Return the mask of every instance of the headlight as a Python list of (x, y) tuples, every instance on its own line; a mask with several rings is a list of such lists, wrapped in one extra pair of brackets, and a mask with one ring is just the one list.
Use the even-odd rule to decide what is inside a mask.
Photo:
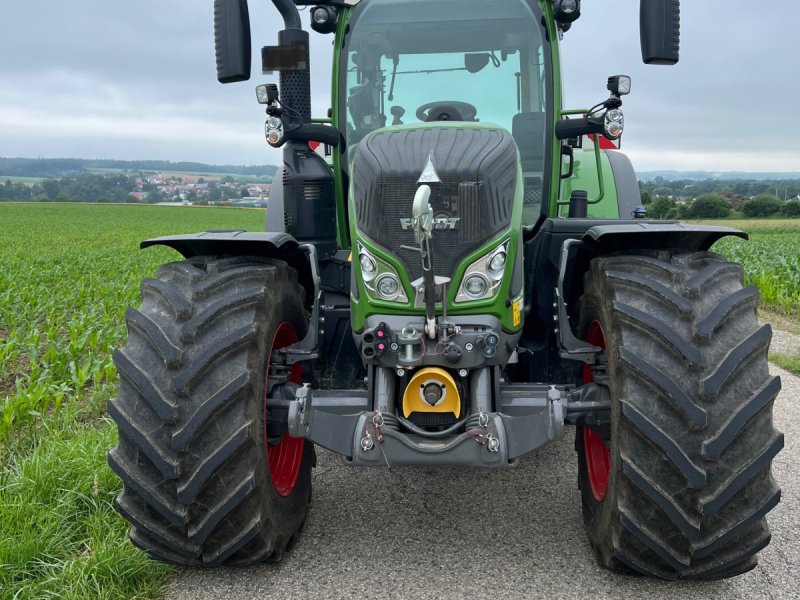
[(362, 280), (369, 296), (374, 299), (402, 303), (408, 303), (408, 298), (395, 268), (385, 261), (370, 253), (361, 243), (357, 242), (357, 251)]
[(481, 274), (474, 273), (466, 276), (464, 283), (464, 290), (468, 296), (474, 299), (482, 298), (486, 293), (489, 288), (488, 280)]
[(360, 260), (362, 275), (365, 281), (370, 281), (374, 279), (377, 273), (377, 266), (375, 260), (365, 252), (360, 253)]
[(395, 300), (399, 294), (400, 288), (400, 284), (398, 279), (395, 275), (389, 274), (382, 274), (378, 279), (375, 286), (379, 296), (386, 300)]
[(266, 138), (269, 144), (274, 147), (278, 147), (283, 144), (284, 130), (282, 121), (275, 117), (269, 117), (265, 124), (265, 132)]
[(488, 264), (490, 273), (497, 278), (502, 278), (502, 276), (506, 261), (506, 254), (505, 250), (500, 250), (490, 257)]
[(490, 298), (498, 291), (506, 270), (509, 245), (510, 241), (506, 240), (490, 252), (468, 266), (455, 300), (457, 303)]

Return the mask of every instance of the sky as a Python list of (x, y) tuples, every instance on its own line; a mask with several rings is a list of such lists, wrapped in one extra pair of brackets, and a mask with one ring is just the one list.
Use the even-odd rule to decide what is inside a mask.
[[(257, 71), (259, 47), (275, 44), (283, 21), (268, 0), (250, 0), (254, 55), (252, 80), (224, 86), (216, 82), (213, 40), (212, 0), (138, 0), (130, 3), (105, 0), (1, 0), (0, 15), (0, 156), (186, 160), (219, 164), (277, 164), (281, 153), (267, 146), (263, 136), (264, 109), (255, 100), (254, 85), (278, 80), (276, 75), (263, 76)], [(765, 3), (740, 0), (683, 0), (681, 62), (673, 67), (643, 65), (640, 59), (637, 0), (583, 0), (583, 16), (564, 37), (562, 47), (566, 108), (588, 108), (607, 97), (606, 80), (610, 74), (627, 74), (633, 77), (633, 92), (623, 100), (627, 124), (622, 146), (638, 170), (777, 171), (800, 172), (800, 35), (800, 2), (781, 0)], [(323, 117), (330, 104), (330, 68), (333, 36), (311, 33), (313, 113)]]

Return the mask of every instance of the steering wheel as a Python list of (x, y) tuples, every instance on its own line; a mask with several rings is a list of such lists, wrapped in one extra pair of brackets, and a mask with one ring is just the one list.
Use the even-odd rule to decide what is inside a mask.
[(416, 110), (416, 116), (419, 120), (424, 122), (453, 120), (454, 121), (474, 121), (477, 113), (477, 108), (473, 105), (466, 102), (456, 101), (436, 101), (424, 104)]

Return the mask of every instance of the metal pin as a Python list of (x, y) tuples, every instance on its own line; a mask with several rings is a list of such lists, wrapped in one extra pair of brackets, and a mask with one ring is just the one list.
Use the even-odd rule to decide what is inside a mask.
[(374, 442), (370, 434), (366, 434), (361, 440), (361, 445), (362, 451), (366, 452), (371, 450), (374, 446)]

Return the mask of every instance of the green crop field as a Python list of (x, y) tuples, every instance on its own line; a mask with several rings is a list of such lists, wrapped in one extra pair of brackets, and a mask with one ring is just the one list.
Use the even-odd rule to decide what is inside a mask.
[(264, 212), (232, 209), (101, 205), (0, 204), (0, 412), (0, 441), (27, 423), (33, 423), (49, 411), (56, 410), (66, 401), (92, 396), (92, 391), (114, 381), (115, 371), (110, 358), (111, 349), (120, 343), (124, 334), (123, 314), (126, 306), (138, 304), (138, 284), (143, 277), (153, 275), (158, 265), (180, 257), (174, 251), (160, 247), (140, 252), (138, 243), (147, 237), (217, 228), (263, 229)]
[(2, 184), (9, 180), (13, 183), (21, 183), (30, 184), (43, 182), (45, 178), (41, 177), (31, 177), (9, 176), (4, 176), (0, 175), (0, 184)]
[(719, 221), (710, 223), (742, 229), (750, 234), (750, 242), (732, 238), (726, 238), (715, 244), (712, 249), (743, 265), (745, 270), (745, 283), (757, 286), (760, 292), (762, 304), (765, 308), (791, 316), (800, 316), (800, 220), (773, 220), (753, 221), (744, 220), (740, 221)]

